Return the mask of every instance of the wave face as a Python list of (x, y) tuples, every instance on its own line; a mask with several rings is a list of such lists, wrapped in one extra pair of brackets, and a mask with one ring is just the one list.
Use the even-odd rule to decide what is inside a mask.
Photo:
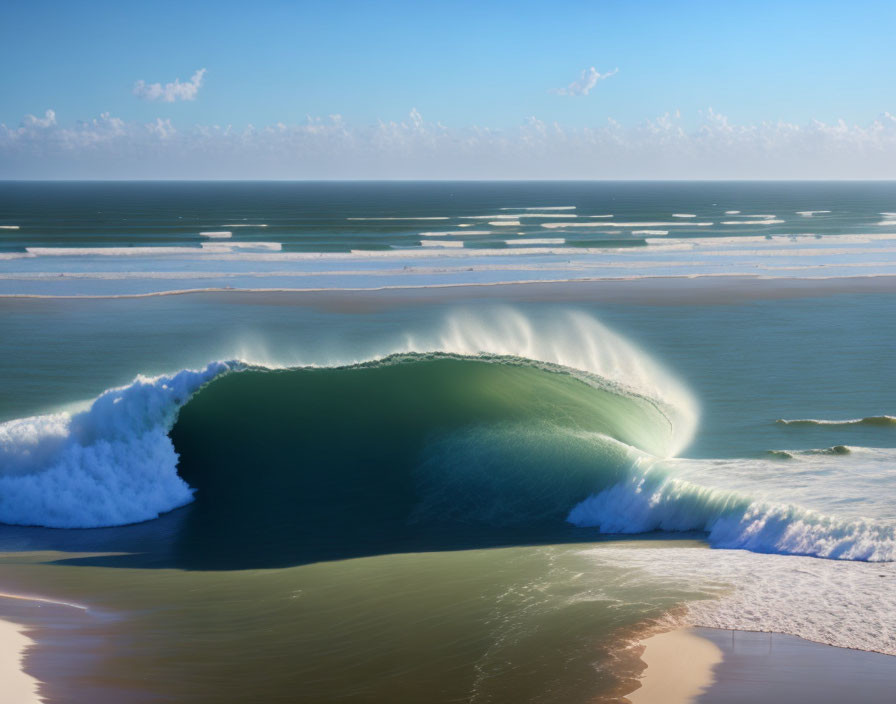
[(366, 534), (389, 533), (400, 537), (424, 525), (450, 522), (497, 526), (526, 525), (549, 519), (560, 523), (568, 508), (596, 488), (621, 478), (637, 453), (670, 456), (689, 441), (696, 423), (696, 406), (685, 389), (637, 348), (586, 316), (573, 314), (538, 324), (510, 310), (451, 316), (435, 329), (403, 331), (393, 343), (369, 350), (358, 359), (299, 364), (222, 362), (153, 379), (139, 378), (129, 386), (104, 392), (85, 411), (25, 418), (0, 425), (0, 522), (66, 528), (113, 526), (145, 521), (196, 500), (189, 514), (230, 533), (277, 525), (295, 542), (295, 532), (315, 533), (353, 524)]

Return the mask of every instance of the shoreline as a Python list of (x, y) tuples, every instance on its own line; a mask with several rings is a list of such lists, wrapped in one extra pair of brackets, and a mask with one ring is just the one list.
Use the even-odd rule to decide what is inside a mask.
[[(89, 611), (87, 606), (72, 602), (8, 592), (0, 592), (0, 704), (45, 704), (70, 700), (68, 689), (82, 672), (85, 664), (85, 630), (95, 625), (92, 618), (85, 621), (84, 617)], [(80, 696), (71, 701), (83, 701)]]
[(832, 646), (807, 640), (787, 634), (702, 627), (686, 627), (648, 636), (638, 642), (645, 667), (636, 690), (626, 693), (624, 701), (630, 704), (743, 704), (760, 701), (788, 701), (794, 704), (838, 704), (845, 701), (884, 702), (891, 701), (893, 685), (896, 680), (896, 656)]
[(17, 622), (0, 618), (0, 680), (3, 686), (3, 692), (0, 696), (0, 702), (11, 704), (43, 704), (44, 700), (39, 694), (39, 687), (44, 683), (26, 672), (24, 663), (28, 653), (37, 643), (27, 633), (29, 628)]
[[(304, 298), (385, 298), (405, 299), (413, 296), (415, 301), (440, 297), (456, 299), (499, 296), (503, 298), (518, 296), (518, 300), (558, 301), (581, 300), (580, 294), (603, 294), (610, 297), (608, 302), (636, 302), (668, 301), (669, 292), (678, 295), (671, 302), (675, 304), (699, 301), (705, 296), (712, 296), (714, 301), (723, 303), (750, 300), (826, 295), (842, 293), (881, 293), (896, 292), (896, 274), (879, 274), (821, 277), (780, 277), (738, 273), (734, 274), (709, 274), (509, 281), (505, 282), (455, 283), (348, 288), (248, 288), (226, 287), (190, 288), (137, 293), (105, 294), (48, 294), (10, 293), (0, 294), (0, 302), (25, 301), (61, 301), (149, 299), (179, 296), (298, 296)], [(719, 294), (741, 294), (736, 298), (717, 300)]]

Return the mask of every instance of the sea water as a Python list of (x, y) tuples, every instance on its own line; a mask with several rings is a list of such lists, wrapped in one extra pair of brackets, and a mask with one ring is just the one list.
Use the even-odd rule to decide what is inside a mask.
[[(896, 654), (893, 585), (896, 430), (893, 403), (895, 325), (892, 293), (835, 293), (823, 286), (781, 296), (780, 274), (769, 273), (738, 301), (723, 278), (710, 290), (681, 298), (686, 280), (664, 281), (632, 300), (583, 283), (556, 300), (534, 288), (525, 297), (495, 286), (425, 297), (412, 291), (310, 294), (225, 291), (131, 298), (136, 283), (164, 292), (136, 255), (28, 253), (33, 247), (183, 246), (187, 234), (159, 221), (190, 211), (209, 233), (241, 217), (272, 226), (274, 202), (286, 218), (287, 194), (323, 193), (322, 241), (337, 243), (347, 235), (331, 224), (350, 217), (433, 217), (568, 212), (615, 202), (627, 222), (691, 221), (706, 217), (710, 207), (789, 221), (840, 217), (812, 242), (852, 236), (885, 218), (896, 191), (886, 184), (251, 184), (16, 184), (3, 189), (9, 251), (28, 255), (4, 260), (8, 292), (48, 296), (1, 299), (0, 508), (3, 590), (84, 604), (103, 636), (75, 690), (84, 702), (110, 690), (139, 701), (162, 697), (219, 702), (222, 696), (271, 701), (595, 701), (623, 693), (640, 669), (629, 643), (648, 629), (680, 623), (780, 631), (831, 644)], [(47, 266), (107, 287), (105, 298), (54, 298)], [(825, 266), (862, 259), (868, 274), (885, 274), (893, 256), (876, 239), (872, 256), (849, 238)], [(74, 192), (144, 223), (103, 235)], [(750, 226), (723, 225), (761, 239), (746, 257), (765, 261), (777, 245)], [(379, 244), (397, 248), (401, 219), (374, 229)], [(220, 259), (190, 256), (189, 266), (219, 276)], [(152, 269), (185, 267), (176, 252), (152, 260)], [(28, 234), (24, 206), (44, 222), (40, 234)], [(394, 270), (395, 282), (414, 285), (418, 275)], [(550, 253), (551, 267), (569, 267), (566, 254)], [(353, 274), (344, 274), (341, 287), (358, 288)], [(66, 294), (96, 294), (77, 283)], [(789, 254), (826, 263), (829, 255)], [(699, 235), (684, 225), (681, 240)]]
[(222, 288), (305, 289), (360, 288), (656, 276), (731, 275), (827, 277), (893, 273), (892, 251), (896, 222), (893, 187), (887, 183), (653, 183), (647, 182), (455, 183), (412, 182), (360, 183), (127, 183), (16, 183), (0, 186), (0, 294), (111, 295)]

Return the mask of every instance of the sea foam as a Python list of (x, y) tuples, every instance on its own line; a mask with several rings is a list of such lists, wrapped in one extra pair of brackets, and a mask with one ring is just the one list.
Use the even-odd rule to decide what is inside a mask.
[(25, 418), (0, 424), (0, 519), (3, 523), (68, 528), (83, 528), (125, 524), (148, 520), (192, 501), (192, 489), (177, 475), (177, 456), (168, 434), (176, 419), (178, 410), (202, 384), (240, 365), (216, 361), (202, 370), (183, 370), (174, 375), (155, 378), (138, 377), (131, 385), (102, 393), (86, 410), (73, 414), (61, 413)]

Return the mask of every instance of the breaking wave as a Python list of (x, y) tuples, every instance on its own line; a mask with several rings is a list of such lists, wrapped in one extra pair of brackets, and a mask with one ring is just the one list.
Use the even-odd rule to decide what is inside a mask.
[[(688, 446), (697, 425), (697, 404), (685, 387), (640, 349), (585, 314), (571, 313), (535, 320), (506, 307), (495, 310), (453, 314), (431, 328), (399, 331), (392, 340), (344, 358), (216, 361), (199, 370), (185, 370), (106, 391), (80, 412), (43, 415), (0, 423), (0, 522), (71, 529), (114, 526), (147, 521), (190, 503), (191, 525), (229, 549), (236, 538), (270, 541), (275, 533), (289, 551), (327, 540), (329, 547), (302, 554), (302, 560), (337, 554), (331, 546), (371, 544), (369, 549), (427, 548), (420, 538), (440, 525), (444, 535), (471, 525), (477, 537), (517, 526), (528, 530), (525, 540), (543, 539), (558, 526), (597, 527), (600, 532), (705, 531), (712, 546), (855, 560), (894, 560), (894, 526), (868, 520), (844, 520), (742, 491), (709, 488), (678, 477), (662, 463)], [(816, 451), (833, 456), (850, 452), (844, 445)]]
[[(404, 331), (393, 343), (355, 359), (301, 364), (256, 364), (243, 360), (211, 362), (206, 368), (153, 378), (138, 377), (131, 385), (104, 392), (82, 412), (50, 414), (0, 423), (0, 521), (10, 524), (73, 528), (109, 526), (146, 521), (193, 501), (195, 488), (204, 496), (215, 495), (226, 476), (246, 494), (262, 498), (272, 484), (289, 484), (294, 477), (339, 472), (341, 485), (363, 486), (380, 495), (385, 485), (394, 488), (395, 497), (381, 497), (393, 515), (478, 518), (525, 522), (527, 509), (559, 516), (601, 482), (601, 472), (623, 472), (632, 448), (662, 456), (673, 455), (689, 442), (696, 424), (696, 406), (686, 390), (639, 349), (587, 316), (574, 313), (537, 324), (511, 310), (451, 316), (435, 330)], [(318, 504), (345, 499), (314, 483)], [(440, 499), (452, 485), (457, 499), (448, 507)], [(467, 469), (491, 462), (488, 476)], [(461, 486), (455, 477), (467, 471), (469, 486)], [(355, 506), (355, 513), (377, 513), (369, 507)], [(493, 503), (486, 506), (487, 485), (491, 486)], [(550, 494), (556, 498), (549, 511), (544, 498)], [(270, 482), (257, 479), (269, 471)]]

